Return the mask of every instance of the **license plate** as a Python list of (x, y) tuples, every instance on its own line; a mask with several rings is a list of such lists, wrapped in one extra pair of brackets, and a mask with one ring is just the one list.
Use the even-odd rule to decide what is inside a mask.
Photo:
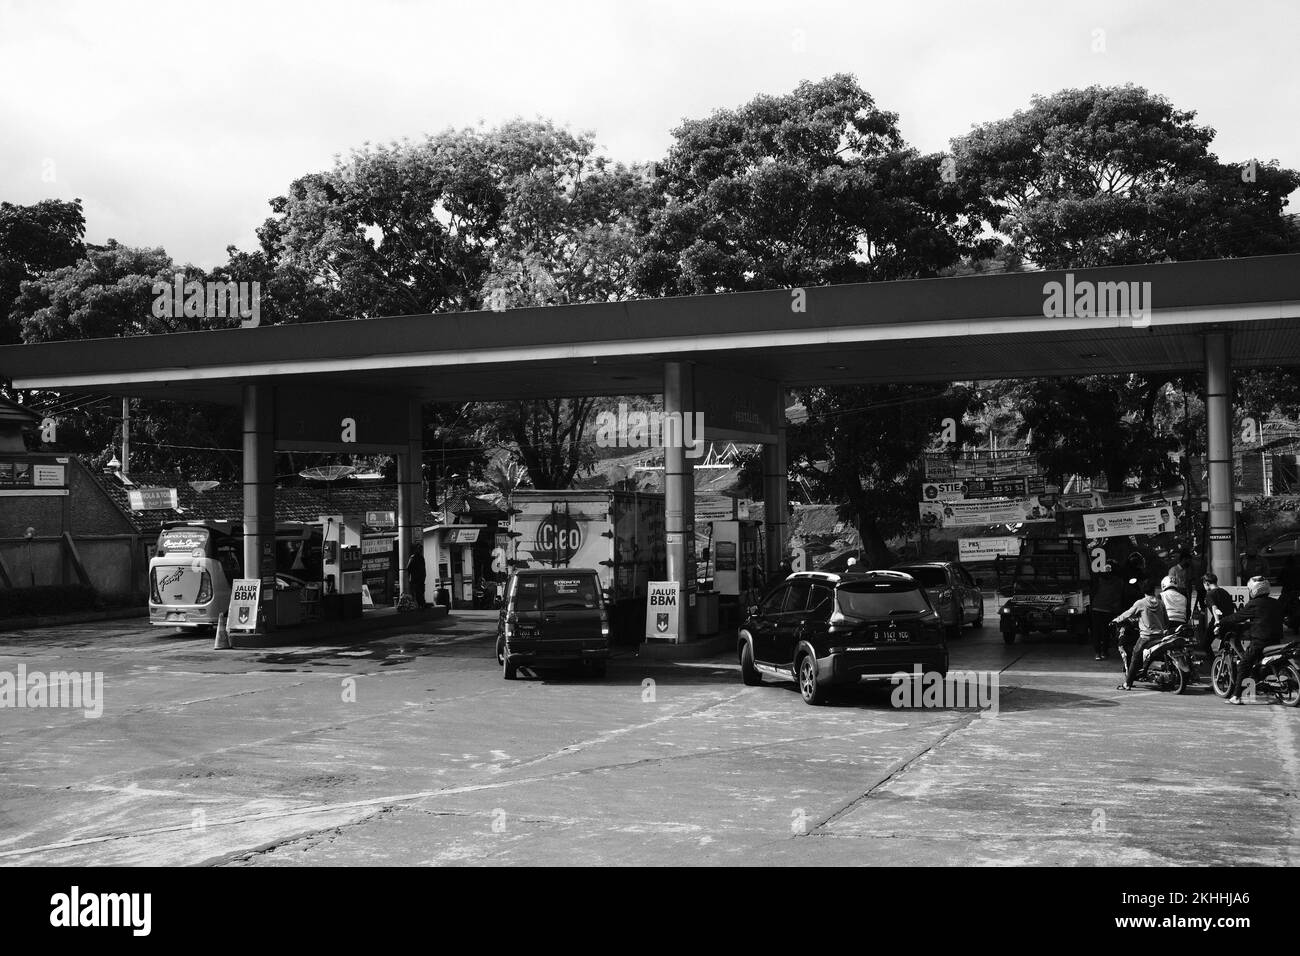
[(166, 621), (185, 621), (186, 615), (182, 612), (170, 612), (166, 614)]
[(537, 636), (537, 627), (533, 625), (526, 626), (521, 625), (517, 627), (518, 632), (518, 636), (522, 638), (533, 638)]
[(877, 630), (877, 640), (887, 643), (893, 643), (904, 642), (910, 639), (908, 633), (904, 630), (900, 630), (896, 628), (883, 628)]

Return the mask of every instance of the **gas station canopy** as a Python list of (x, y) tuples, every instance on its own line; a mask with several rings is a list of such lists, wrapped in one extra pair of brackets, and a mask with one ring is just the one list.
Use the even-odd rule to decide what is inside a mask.
[[(792, 386), (1079, 375), (1144, 371), (1196, 371), (1204, 368), (1204, 333), (1228, 332), (1233, 367), (1300, 364), (1300, 254), (1049, 272), (998, 274), (465, 313), (420, 315), (0, 347), (0, 372), (18, 387), (239, 404), (243, 384), (271, 384), (381, 391), (427, 400), (482, 400), (662, 392), (665, 362), (683, 361)], [(1121, 283), (1144, 315), (1089, 315), (1087, 306), (1048, 316), (1052, 282), (1065, 291)]]

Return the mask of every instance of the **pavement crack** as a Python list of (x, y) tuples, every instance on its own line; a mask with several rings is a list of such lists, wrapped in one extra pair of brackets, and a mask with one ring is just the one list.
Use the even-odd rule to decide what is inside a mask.
[(831, 813), (806, 832), (796, 835), (803, 836), (815, 834), (866, 801), (876, 791), (904, 772), (919, 759), (932, 751), (957, 732), (964, 729), (981, 717), (981, 713), (973, 713), (958, 720), (935, 739), (926, 745), (917, 749), (901, 760), (894, 763), (862, 793)]

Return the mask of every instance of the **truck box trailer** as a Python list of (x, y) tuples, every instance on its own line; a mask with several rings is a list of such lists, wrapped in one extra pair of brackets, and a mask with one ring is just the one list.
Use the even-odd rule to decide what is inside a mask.
[(665, 579), (667, 566), (666, 553), (665, 503), (663, 494), (601, 490), (519, 490), (510, 497), (510, 569), (529, 567), (558, 568), (592, 568), (598, 573), (610, 610), (612, 639), (615, 643), (638, 644), (642, 638), (648, 581)]

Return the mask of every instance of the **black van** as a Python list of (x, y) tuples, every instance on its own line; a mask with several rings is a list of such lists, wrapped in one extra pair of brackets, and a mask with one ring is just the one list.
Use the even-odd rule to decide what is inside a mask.
[(582, 664), (595, 676), (604, 676), (610, 652), (610, 625), (598, 574), (594, 569), (573, 568), (551, 569), (520, 569), (510, 576), (498, 622), (497, 657), (505, 679), (514, 680), (519, 666)]

